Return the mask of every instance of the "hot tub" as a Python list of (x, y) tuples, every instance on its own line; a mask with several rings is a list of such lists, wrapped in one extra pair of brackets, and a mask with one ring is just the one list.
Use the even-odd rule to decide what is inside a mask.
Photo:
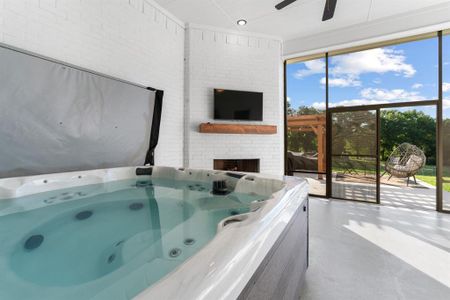
[[(307, 261), (307, 233), (307, 218), (298, 216), (307, 213), (307, 184), (304, 180), (289, 178), (280, 179), (263, 178), (256, 175), (202, 170), (178, 169), (163, 167), (130, 167), (1, 179), (0, 188), (0, 299), (183, 299), (217, 299), (258, 298), (271, 285), (264, 276), (269, 272), (273, 276), (284, 265), (292, 265), (293, 260), (300, 266), (291, 271), (299, 275), (295, 288), (300, 288)], [(305, 251), (299, 251), (288, 261), (285, 254), (299, 247)], [(280, 277), (272, 283), (274, 287), (280, 287)], [(215, 182), (219, 184), (220, 189), (211, 190)], [(293, 280), (291, 276), (282, 281)]]

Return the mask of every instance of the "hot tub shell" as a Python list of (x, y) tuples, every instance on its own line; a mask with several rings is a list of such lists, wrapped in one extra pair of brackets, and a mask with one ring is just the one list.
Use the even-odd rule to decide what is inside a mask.
[[(218, 180), (225, 180), (229, 188), (237, 192), (257, 194), (267, 196), (267, 200), (252, 204), (251, 212), (241, 215), (232, 216), (219, 222), (216, 235), (208, 244), (166, 276), (137, 295), (136, 299), (298, 299), (308, 264), (308, 187), (305, 180), (291, 177), (269, 178), (265, 175), (190, 169), (178, 169), (166, 167), (126, 167), (120, 168), (73, 172), (0, 179), (0, 201), (53, 190), (134, 178), (162, 178), (166, 179), (196, 181), (208, 183)], [(5, 202), (0, 208), (0, 212), (7, 210), (8, 206)], [(37, 202), (33, 209), (45, 205)], [(152, 171), (142, 172), (143, 168)], [(20, 212), (20, 207), (14, 208)]]

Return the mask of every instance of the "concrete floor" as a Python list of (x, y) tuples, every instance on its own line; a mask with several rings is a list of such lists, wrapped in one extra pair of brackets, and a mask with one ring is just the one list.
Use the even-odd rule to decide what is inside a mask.
[(310, 197), (310, 266), (307, 272), (306, 282), (302, 292), (301, 300), (317, 299), (348, 300), (352, 299), (375, 300), (406, 299), (446, 300), (450, 299), (450, 215), (442, 214), (432, 211), (408, 209), (399, 207), (381, 206), (337, 200), (328, 200)]

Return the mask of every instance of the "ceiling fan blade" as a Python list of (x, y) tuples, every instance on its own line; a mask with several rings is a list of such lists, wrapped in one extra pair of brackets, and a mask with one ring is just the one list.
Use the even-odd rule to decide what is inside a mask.
[(285, 7), (291, 4), (296, 1), (298, 0), (285, 0), (281, 2), (274, 6), (278, 10), (280, 10)]
[(332, 18), (333, 18), (336, 6), (337, 0), (326, 0), (323, 16), (322, 21), (326, 21)]

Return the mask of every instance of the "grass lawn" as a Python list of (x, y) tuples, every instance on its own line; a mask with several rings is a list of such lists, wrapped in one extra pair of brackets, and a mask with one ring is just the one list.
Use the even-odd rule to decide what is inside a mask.
[[(436, 178), (435, 176), (423, 175), (416, 175), (417, 179), (419, 179), (431, 185), (436, 186)], [(448, 192), (450, 192), (450, 183), (444, 183), (443, 185), (443, 189)], [(447, 178), (444, 179), (449, 180), (450, 178), (445, 177)]]

